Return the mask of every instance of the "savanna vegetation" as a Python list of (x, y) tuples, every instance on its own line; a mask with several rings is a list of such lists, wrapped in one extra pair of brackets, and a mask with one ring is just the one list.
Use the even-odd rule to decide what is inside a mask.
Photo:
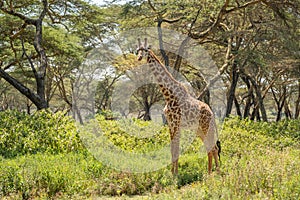
[[(207, 162), (206, 153), (201, 150), (201, 140), (195, 140), (181, 158), (178, 177), (174, 178), (168, 166), (151, 172), (143, 173), (132, 173), (128, 171), (119, 171), (101, 163), (82, 144), (74, 124), (74, 120), (60, 112), (53, 115), (48, 111), (42, 111), (29, 116), (23, 113), (7, 111), (2, 113), (1, 132), (0, 196), (6, 199), (44, 199), (48, 198), (63, 199), (112, 198), (113, 196), (122, 199), (130, 198), (165, 199), (245, 199), (298, 199), (300, 195), (299, 185), (300, 179), (299, 169), (300, 163), (299, 154), (300, 156), (299, 141), (300, 133), (299, 120), (289, 121), (282, 121), (278, 123), (256, 122), (234, 118), (227, 119), (222, 130), (221, 139), (223, 143), (221, 174), (215, 173), (209, 177), (206, 171)], [(106, 137), (117, 146), (132, 151), (140, 151), (149, 152), (169, 143), (167, 128), (162, 128), (159, 133), (152, 138), (140, 139), (136, 137), (128, 137), (127, 133), (119, 129), (116, 121), (107, 121), (103, 116), (96, 117), (100, 124), (107, 126)], [(154, 123), (137, 120), (135, 124), (141, 128), (151, 127)]]
[[(0, 199), (115, 199), (300, 199), (300, 102), (299, 23), (299, 0), (229, 0), (170, 1), (144, 0), (112, 1), (99, 5), (87, 0), (0, 0), (0, 194)], [(171, 72), (177, 71), (194, 92), (197, 98), (209, 104), (215, 112), (218, 119), (219, 135), (222, 142), (221, 173), (207, 174), (207, 158), (200, 140), (194, 139), (179, 159), (179, 175), (173, 178), (168, 163), (154, 170), (136, 173), (127, 169), (128, 163), (114, 155), (107, 142), (127, 153), (146, 154), (155, 159), (153, 152), (169, 145), (169, 133), (166, 125), (157, 123), (153, 110), (162, 110), (158, 105), (164, 105), (163, 97), (155, 84), (140, 85), (132, 94), (128, 102), (115, 92), (126, 82), (142, 82), (147, 75), (133, 76), (142, 64), (137, 63), (134, 53), (137, 37), (148, 37), (155, 53)], [(141, 170), (141, 162), (136, 162), (136, 168)], [(209, 72), (210, 66), (215, 66), (215, 72)], [(81, 124), (88, 120), (87, 125), (83, 130)], [(105, 162), (108, 159), (120, 167)], [(114, 113), (116, 107), (121, 113)], [(163, 152), (162, 157), (170, 155)], [(197, 51), (200, 45), (203, 51)], [(168, 35), (168, 30), (175, 34)], [(191, 63), (189, 59), (198, 61)], [(173, 35), (179, 40), (174, 41)], [(148, 168), (154, 167), (149, 163)]]

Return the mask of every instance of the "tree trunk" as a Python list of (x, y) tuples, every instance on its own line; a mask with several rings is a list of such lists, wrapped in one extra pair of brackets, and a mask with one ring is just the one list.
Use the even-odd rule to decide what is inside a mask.
[(163, 19), (161, 18), (156, 22), (158, 22), (157, 25), (158, 35), (159, 43), (160, 51), (165, 62), (164, 63), (168, 70), (169, 70), (169, 59), (165, 51), (163, 43), (163, 37), (162, 39), (163, 35), (161, 25), (162, 25)]
[(145, 112), (143, 116), (143, 120), (148, 121), (152, 120), (151, 119), (150, 107), (151, 107), (148, 102), (144, 102), (144, 112)]
[[(256, 93), (257, 99), (257, 106), (255, 103), (255, 107), (261, 111), (262, 119), (262, 120), (266, 122), (268, 121), (266, 111), (264, 106), (263, 99), (261, 93), (261, 91), (259, 87), (255, 81), (256, 80), (254, 80), (250, 77), (248, 77), (254, 87)], [(260, 117), (258, 113), (257, 118), (258, 116), (260, 120)]]
[(251, 120), (255, 120), (255, 117), (257, 121), (261, 121), (261, 120), (258, 104), (257, 99), (254, 100), (254, 105), (252, 113), (250, 118)]
[(177, 53), (175, 62), (174, 67), (174, 73), (173, 75), (175, 79), (178, 77), (178, 73), (180, 72), (180, 67), (182, 62), (182, 58), (184, 53), (185, 46), (187, 45), (191, 38), (188, 35), (182, 42), (178, 50), (178, 53)]
[(211, 91), (207, 90), (204, 92), (200, 94), (202, 95), (198, 97), (198, 101), (199, 100), (207, 104), (208, 105), (210, 105), (210, 92)]
[(247, 92), (250, 93), (247, 98), (244, 110), (243, 118), (245, 119), (250, 116), (250, 112), (251, 104), (252, 104), (251, 102), (253, 94), (251, 93), (253, 92), (252, 88)]
[(246, 76), (242, 75), (241, 77), (243, 81), (244, 81), (246, 85), (248, 90), (246, 102), (244, 110), (243, 118), (246, 119), (248, 117), (250, 117), (250, 110), (252, 103), (253, 105), (252, 100), (254, 100), (253, 89), (249, 80)]
[(298, 97), (295, 103), (295, 116), (294, 117), (295, 119), (299, 118), (300, 112), (300, 79), (298, 79)]
[(283, 106), (277, 105), (277, 111), (276, 122), (280, 121), (281, 119), (281, 114)]
[(239, 104), (237, 99), (235, 95), (234, 99), (234, 103), (236, 108), (237, 115), (241, 118), (242, 118), (242, 114), (240, 108), (240, 104)]
[[(256, 91), (257, 95), (258, 99), (257, 99), (258, 101), (259, 109), (261, 112), (261, 116), (263, 121), (267, 122), (268, 121), (266, 111), (264, 105), (263, 100), (261, 96), (260, 90), (258, 90)], [(260, 116), (258, 116), (259, 118), (260, 121)]]
[(40, 66), (39, 66), (35, 76), (36, 76), (37, 94), (40, 98), (43, 105), (42, 105), (41, 109), (49, 107), (48, 106), (48, 102), (46, 101), (45, 92), (45, 81), (46, 77), (47, 61), (47, 57), (44, 49), (42, 46), (42, 19), (38, 19), (36, 23), (36, 32), (34, 44), (35, 49), (39, 55), (40, 57)]
[(14, 87), (21, 93), (27, 97), (31, 102), (35, 104), (38, 110), (40, 110), (48, 107), (48, 105), (46, 101), (45, 102), (45, 98), (41, 98), (38, 94), (35, 93), (24, 85), (14, 78), (12, 77), (2, 69), (0, 67), (0, 76), (3, 78)]
[(285, 99), (284, 104), (284, 109), (285, 115), (287, 119), (291, 119), (292, 117), (291, 111), (290, 110), (289, 105), (287, 101), (287, 99)]
[(144, 113), (143, 120), (146, 121), (150, 121), (151, 119), (150, 110), (148, 110)]
[(237, 64), (235, 61), (232, 66), (231, 83), (230, 88), (228, 93), (227, 104), (225, 117), (229, 117), (229, 116), (231, 112), (235, 96), (235, 91), (237, 84), (239, 75), (237, 71)]
[[(43, 6), (42, 11), (40, 15), (37, 19), (35, 18), (30, 18), (20, 13), (16, 12), (12, 9), (9, 10), (5, 8), (0, 7), (2, 11), (20, 19), (27, 25), (31, 25), (35, 27), (35, 33), (34, 38), (33, 45), (39, 57), (38, 67), (35, 67), (31, 57), (27, 55), (25, 48), (23, 47), (23, 53), (27, 58), (30, 66), (34, 75), (36, 83), (36, 93), (31, 90), (20, 82), (5, 72), (5, 68), (3, 69), (0, 68), (0, 76), (3, 78), (31, 101), (35, 104), (38, 110), (48, 108), (48, 103), (45, 97), (45, 84), (47, 64), (47, 57), (44, 49), (42, 43), (42, 28), (43, 30), (42, 23), (44, 18), (47, 12), (48, 6), (48, 0), (42, 0)], [(22, 44), (23, 45), (23, 41)]]
[(80, 124), (81, 124), (85, 123), (83, 121), (83, 117), (82, 119), (81, 113), (77, 106), (76, 102), (73, 102), (72, 107), (73, 118), (76, 120), (78, 120)]
[(277, 111), (276, 122), (280, 121), (281, 119), (282, 107), (283, 109), (284, 103), (286, 96), (285, 91), (287, 90), (284, 90), (284, 92), (279, 98), (279, 100), (276, 96), (275, 92), (271, 86), (271, 89), (275, 103), (277, 107)]

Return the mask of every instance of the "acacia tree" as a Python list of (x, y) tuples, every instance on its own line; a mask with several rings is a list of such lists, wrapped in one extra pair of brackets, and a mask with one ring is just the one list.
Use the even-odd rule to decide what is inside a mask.
[[(20, 11), (23, 6), (18, 3), (15, 4), (11, 1), (6, 1), (2, 0), (0, 3), (0, 8), (3, 13), (7, 14), (19, 19), (18, 24), (22, 24), (17, 29), (11, 30), (12, 35), (9, 36), (9, 41), (13, 50), (14, 50), (14, 43), (25, 30), (29, 26), (34, 26), (33, 45), (35, 50), (38, 63), (35, 64), (33, 60), (31, 55), (28, 55), (27, 51), (23, 48), (19, 54), (22, 54), (18, 56), (16, 51), (14, 60), (10, 62), (7, 60), (1, 60), (1, 64), (0, 73), (1, 77), (3, 78), (24, 95), (34, 103), (38, 109), (48, 108), (48, 103), (45, 97), (45, 87), (46, 71), (48, 64), (46, 53), (43, 44), (43, 21), (47, 13), (48, 5), (48, 0), (42, 0), (41, 13), (35, 13), (35, 17), (23, 15)], [(27, 59), (33, 73), (36, 84), (36, 92), (35, 92), (27, 87), (19, 81), (10, 75), (7, 71), (13, 67), (21, 59)]]
[(150, 110), (151, 108), (154, 104), (159, 102), (162, 101), (163, 97), (157, 85), (153, 84), (147, 84), (137, 89), (133, 95), (134, 100), (138, 102), (138, 106), (133, 106), (135, 107), (134, 111), (138, 109), (139, 112), (139, 107), (142, 107), (142, 111), (140, 115), (138, 117), (144, 119), (142, 120), (148, 121), (152, 119)]
[[(248, 58), (245, 67), (239, 69), (242, 79), (248, 90), (242, 95), (241, 99), (246, 99), (246, 101), (240, 101), (244, 108), (244, 117), (257, 118), (259, 121), (261, 117), (265, 122), (267, 119), (267, 111), (272, 109), (271, 101), (274, 100), (278, 108), (279, 113), (283, 107), (288, 111), (288, 101), (291, 89), (289, 82), (295, 80), (296, 73), (291, 73), (291, 69), (293, 69), (297, 66), (295, 56), (295, 49), (299, 48), (299, 44), (297, 44), (295, 25), (297, 20), (299, 21), (296, 16), (290, 12), (294, 9), (296, 2), (289, 2), (283, 3), (274, 1), (271, 5), (268, 1), (263, 1), (263, 7), (256, 8), (248, 11), (249, 21), (248, 25), (252, 30), (256, 30), (257, 34), (250, 40), (250, 48), (243, 52), (239, 52), (239, 58)], [(282, 85), (280, 93), (281, 99), (274, 96), (275, 88), (279, 88)], [(244, 38), (249, 32), (249, 28), (244, 34)], [(268, 100), (268, 104), (264, 103), (265, 98)], [(279, 114), (277, 114), (277, 120), (280, 119)], [(253, 111), (250, 114), (250, 109), (252, 107)], [(241, 94), (235, 94), (238, 96)], [(283, 79), (282, 77), (287, 77)]]
[[(226, 116), (231, 114), (233, 106), (235, 106), (237, 114), (242, 117), (266, 121), (268, 120), (265, 100), (271, 101), (272, 97), (270, 88), (275, 84), (274, 79), (278, 79), (280, 74), (289, 74), (288, 70), (280, 70), (272, 64), (272, 59), (276, 58), (276, 63), (283, 62), (285, 58), (297, 60), (297, 49), (299, 49), (299, 29), (296, 28), (299, 23), (299, 1), (273, 1), (263, 0), (243, 1), (245, 0), (233, 1), (227, 0), (221, 1), (189, 2), (185, 1), (167, 2), (169, 1), (160, 2), (148, 0), (149, 1), (131, 1), (124, 8), (124, 12), (128, 17), (126, 23), (122, 24), (127, 27), (157, 26), (161, 54), (163, 59), (166, 64), (184, 73), (191, 72), (182, 61), (180, 56), (173, 57), (170, 53), (165, 51), (162, 40), (164, 40), (161, 27), (164, 27), (179, 31), (196, 40), (210, 51), (219, 66), (219, 71), (217, 75), (207, 82), (203, 90), (202, 95), (217, 78), (222, 76), (228, 88)], [(189, 41), (187, 38), (178, 49), (178, 52), (185, 51), (185, 46)], [(295, 114), (299, 112), (299, 98), (295, 98)], [(289, 113), (289, 101), (285, 101), (284, 108)], [(274, 74), (273, 79), (269, 79), (271, 71)], [(294, 62), (293, 66), (297, 66), (297, 62)], [(292, 64), (288, 64), (290, 69)], [(292, 94), (288, 91), (287, 95)], [(287, 41), (293, 41), (288, 44)], [(289, 91), (291, 87), (286, 88)]]
[[(69, 94), (71, 91), (72, 70), (81, 64), (83, 58), (89, 50), (101, 42), (101, 37), (104, 32), (102, 14), (99, 7), (90, 4), (85, 1), (81, 0), (70, 1), (66, 0), (60, 1), (50, 1), (46, 0), (40, 1), (34, 0), (26, 1), (18, 1), (0, 0), (1, 23), (0, 32), (3, 39), (0, 46), (1, 50), (0, 55), (0, 76), (27, 98), (39, 109), (47, 108), (51, 99), (62, 98), (70, 108), (72, 100)], [(33, 84), (26, 84), (25, 80), (15, 75), (17, 71), (24, 74), (28, 81), (30, 79)], [(108, 23), (105, 28), (109, 27)]]
[[(232, 1), (228, 0), (191, 2), (187, 1), (172, 1), (132, 0), (123, 5), (109, 5), (105, 8), (99, 9), (82, 0), (44, 1), (31, 0), (25, 2), (21, 1), (0, 0), (0, 35), (4, 39), (0, 41), (0, 76), (24, 95), (40, 109), (47, 107), (51, 99), (63, 99), (69, 107), (72, 107), (71, 88), (73, 77), (72, 70), (81, 64), (83, 59), (91, 49), (97, 47), (107, 32), (119, 32), (138, 27), (156, 26), (158, 31), (158, 44), (161, 58), (168, 67), (173, 68), (182, 74), (192, 83), (197, 87), (201, 85), (202, 89), (199, 93), (199, 98), (206, 99), (202, 96), (209, 93), (208, 88), (213, 85), (215, 80), (221, 78), (227, 87), (227, 105), (226, 116), (230, 115), (235, 110), (241, 117), (268, 121), (267, 115), (272, 105), (276, 105), (290, 117), (298, 118), (300, 114), (299, 52), (299, 0), (292, 1), (246, 0)], [(204, 80), (202, 67), (193, 70), (181, 56), (189, 47), (200, 44), (209, 51), (217, 64), (219, 71), (211, 80)], [(163, 28), (175, 30), (188, 36), (180, 45), (173, 46), (173, 52), (167, 52), (164, 41)], [(153, 94), (151, 88), (143, 88), (145, 92), (136, 92), (136, 97), (143, 102)]]
[[(148, 0), (134, 4), (139, 1), (132, 1), (125, 6), (124, 13), (126, 19), (129, 19), (123, 24), (130, 27), (143, 26), (155, 26), (157, 27), (159, 46), (160, 52), (166, 66), (173, 68), (181, 73), (191, 81), (191, 83), (196, 83), (198, 78), (201, 83), (204, 72), (200, 69), (191, 71), (185, 66), (187, 66), (182, 57), (188, 45), (191, 46), (191, 37), (198, 45), (200, 44), (211, 47), (216, 45), (221, 46), (224, 53), (221, 57), (219, 71), (215, 76), (205, 84), (199, 95), (199, 99), (209, 99), (209, 93), (208, 88), (213, 85), (216, 81), (227, 69), (229, 65), (235, 66), (237, 62), (233, 62), (231, 53), (233, 36), (230, 34), (234, 23), (230, 20), (234, 18), (226, 17), (240, 10), (242, 11), (248, 7), (252, 6), (261, 2), (262, 1), (238, 2), (230, 4), (230, 0), (220, 1), (211, 1), (204, 3), (200, 1), (196, 2), (179, 1), (173, 2), (160, 2)], [(177, 56), (170, 52), (166, 52), (164, 45), (163, 30), (161, 26), (175, 30), (187, 35), (186, 39), (177, 47)], [(234, 80), (232, 85), (231, 94), (228, 101), (228, 112), (230, 112), (233, 99), (235, 98), (233, 94), (238, 79), (235, 72), (237, 68), (236, 66), (234, 70)], [(239, 37), (235, 37), (235, 44), (240, 42)], [(131, 21), (130, 16), (134, 16)], [(234, 49), (237, 51), (238, 47)]]

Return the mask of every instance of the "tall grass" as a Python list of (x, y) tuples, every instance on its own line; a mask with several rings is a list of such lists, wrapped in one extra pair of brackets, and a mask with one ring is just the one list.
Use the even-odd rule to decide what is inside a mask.
[[(92, 154), (83, 147), (73, 121), (62, 113), (54, 114), (43, 112), (30, 116), (15, 112), (7, 112), (6, 114), (0, 113), (1, 118), (0, 129), (0, 198), (13, 199), (44, 199), (48, 198), (59, 199), (77, 199), (117, 197), (124, 199), (130, 198), (143, 199), (300, 199), (300, 144), (299, 140), (300, 132), (300, 120), (286, 121), (274, 123), (253, 122), (249, 120), (230, 119), (226, 121), (220, 134), (222, 145), (222, 162), (220, 174), (207, 175), (207, 159), (200, 148), (202, 144), (196, 139), (179, 161), (179, 175), (174, 178), (170, 172), (170, 166), (149, 173), (133, 173), (115, 170), (98, 161)], [(137, 138), (129, 134), (118, 126), (119, 121), (107, 121), (100, 115), (97, 120), (109, 140), (113, 142), (125, 151), (148, 152), (169, 142), (167, 127), (156, 127), (150, 122), (134, 121), (132, 125), (140, 127), (152, 137)], [(9, 119), (18, 120), (19, 125), (15, 122)], [(155, 134), (149, 132), (154, 130), (158, 132)]]
[(204, 175), (203, 180), (194, 182), (179, 189), (170, 191), (151, 197), (151, 199), (300, 199), (300, 143), (299, 139), (300, 133), (300, 120), (284, 121), (277, 123), (270, 123), (256, 122), (245, 120), (231, 119), (227, 121), (221, 134), (222, 148), (223, 146), (221, 174), (215, 173), (212, 176)]

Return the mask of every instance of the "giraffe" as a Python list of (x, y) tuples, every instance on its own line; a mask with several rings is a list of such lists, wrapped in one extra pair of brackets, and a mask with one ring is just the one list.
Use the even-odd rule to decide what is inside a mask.
[(176, 80), (153, 52), (147, 44), (147, 38), (142, 46), (141, 41), (142, 40), (138, 39), (137, 57), (139, 62), (144, 56), (152, 72), (158, 83), (166, 104), (163, 110), (168, 124), (170, 134), (172, 163), (172, 172), (174, 175), (178, 175), (178, 163), (180, 148), (179, 144), (180, 142), (180, 130), (185, 127), (193, 128), (196, 132), (196, 136), (201, 138), (206, 148), (208, 159), (208, 174), (212, 173), (213, 160), (214, 158), (217, 171), (219, 171), (219, 165), (218, 158), (220, 158), (220, 153), (221, 149), (220, 142), (218, 139), (217, 129), (213, 113), (209, 106), (205, 103), (194, 98), (188, 91), (183, 84)]

